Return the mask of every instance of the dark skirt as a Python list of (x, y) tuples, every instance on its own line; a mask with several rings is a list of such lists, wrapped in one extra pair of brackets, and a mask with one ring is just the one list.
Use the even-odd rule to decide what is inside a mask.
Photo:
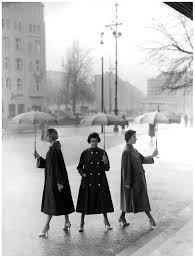
[(81, 185), (79, 191), (77, 204), (76, 211), (77, 212), (87, 214), (97, 214), (114, 212), (113, 204), (112, 201), (109, 189), (107, 182), (106, 183), (107, 186), (96, 187), (87, 185), (86, 186), (82, 184)]
[(45, 183), (42, 200), (41, 211), (42, 212), (49, 215), (53, 215), (56, 216), (69, 214), (74, 212), (75, 210), (71, 194), (70, 187), (65, 185), (61, 192), (59, 192), (57, 186), (50, 187), (50, 185), (48, 184), (46, 185)]

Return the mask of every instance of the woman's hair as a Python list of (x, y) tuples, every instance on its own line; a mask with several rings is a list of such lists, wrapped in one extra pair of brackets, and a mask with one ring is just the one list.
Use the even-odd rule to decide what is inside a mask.
[(133, 130), (129, 130), (125, 132), (125, 141), (128, 142), (131, 137), (137, 132)]
[(92, 138), (96, 138), (98, 140), (98, 144), (101, 140), (98, 133), (94, 132), (92, 133), (88, 136), (87, 142), (90, 143)]
[(58, 139), (58, 134), (57, 130), (56, 130), (52, 128), (51, 128), (47, 130), (47, 136), (51, 137), (51, 139), (55, 141), (56, 140)]

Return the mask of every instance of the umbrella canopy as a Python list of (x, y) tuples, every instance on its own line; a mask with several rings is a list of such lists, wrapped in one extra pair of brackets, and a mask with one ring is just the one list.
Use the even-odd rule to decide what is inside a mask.
[(167, 116), (164, 113), (157, 111), (154, 112), (146, 113), (136, 117), (134, 120), (135, 123), (139, 123), (141, 124), (145, 123), (152, 124), (162, 123), (169, 124), (169, 120)]
[(97, 113), (99, 114), (91, 115), (87, 116), (82, 119), (81, 124), (84, 125), (108, 125), (106, 126), (113, 125), (128, 125), (128, 121), (125, 119), (119, 116), (113, 114), (101, 113)]
[(105, 149), (105, 125), (109, 126), (110, 125), (128, 125), (128, 121), (126, 119), (122, 118), (119, 116), (113, 114), (101, 113), (97, 113), (99, 114), (89, 115), (87, 116), (82, 119), (81, 124), (81, 125), (85, 126), (83, 125), (103, 125), (104, 139), (104, 151)]
[(19, 124), (26, 123), (35, 125), (34, 126), (34, 146), (36, 152), (36, 124), (46, 123), (51, 122), (56, 122), (57, 124), (57, 121), (55, 117), (47, 113), (34, 110), (35, 111), (33, 111), (22, 113), (12, 118), (13, 121)]
[(56, 118), (53, 116), (47, 113), (38, 111), (32, 111), (28, 112), (22, 113), (12, 118), (13, 121), (19, 124), (23, 123), (36, 124), (52, 122), (57, 122)]

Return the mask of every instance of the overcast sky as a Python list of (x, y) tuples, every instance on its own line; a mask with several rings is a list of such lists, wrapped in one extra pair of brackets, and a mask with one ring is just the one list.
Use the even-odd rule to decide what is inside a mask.
[[(104, 55), (105, 71), (109, 69), (109, 59), (113, 68), (115, 65), (115, 40), (111, 30), (104, 26), (112, 23), (115, 19), (115, 1), (111, 0), (71, 0), (69, 1), (44, 2), (45, 10), (46, 40), (46, 52), (47, 70), (51, 70), (62, 71), (62, 61), (66, 54), (66, 48), (71, 46), (73, 40), (79, 40), (81, 47), (91, 49), (91, 53), (94, 58), (94, 73), (101, 73), (101, 68), (100, 57)], [(139, 47), (144, 46), (150, 41), (162, 41), (161, 37), (154, 31), (148, 28), (154, 24), (154, 20), (159, 20), (165, 23), (171, 23), (173, 14), (174, 16), (176, 11), (157, 0), (153, 1), (144, 1), (118, 0), (118, 21), (124, 23), (118, 30), (123, 34), (118, 40), (118, 73), (121, 78), (128, 81), (135, 86), (146, 93), (147, 79), (157, 74), (157, 69), (150, 64), (144, 64), (145, 53)], [(100, 35), (103, 30), (104, 34), (104, 46), (100, 45)]]

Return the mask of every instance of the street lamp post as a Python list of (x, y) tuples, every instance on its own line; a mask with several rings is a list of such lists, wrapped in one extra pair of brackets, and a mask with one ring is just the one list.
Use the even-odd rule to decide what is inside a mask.
[[(119, 31), (118, 33), (118, 26), (121, 25), (122, 25), (122, 23), (118, 23), (118, 16), (117, 12), (118, 4), (116, 1), (115, 6), (116, 8), (115, 23), (108, 25), (105, 26), (109, 28), (110, 28), (112, 31), (114, 26), (115, 30), (114, 29), (113, 34), (115, 38), (115, 107), (114, 111), (115, 115), (118, 115), (118, 103), (117, 99), (118, 93), (118, 47), (117, 42), (118, 38), (122, 35)], [(118, 132), (118, 125), (115, 125), (114, 128), (114, 132)]]
[[(104, 59), (102, 55), (101, 60), (101, 111), (103, 114), (104, 110)], [(103, 37), (104, 33), (102, 31), (101, 36), (101, 40), (100, 44), (103, 45)], [(101, 127), (101, 133), (103, 133), (103, 124)]]

